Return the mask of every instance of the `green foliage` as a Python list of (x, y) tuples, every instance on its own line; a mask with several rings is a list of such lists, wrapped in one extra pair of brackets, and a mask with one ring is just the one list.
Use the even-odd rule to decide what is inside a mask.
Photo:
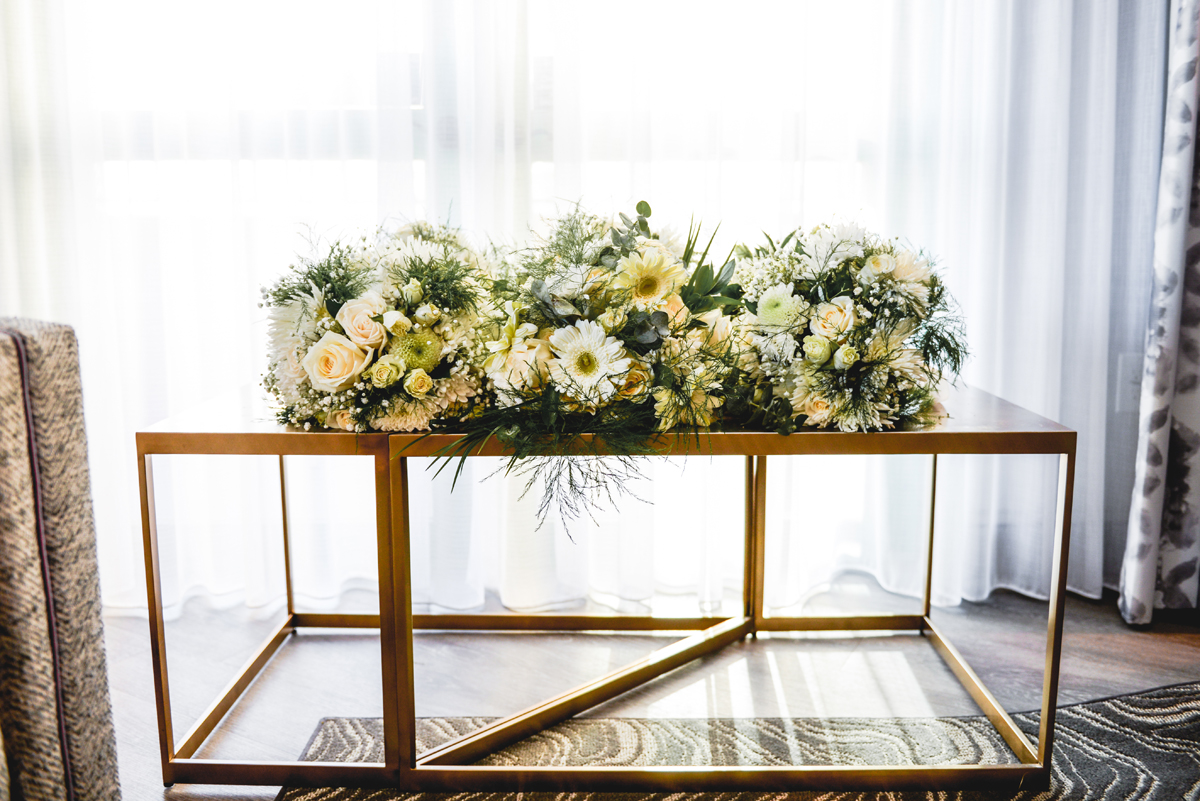
[(685, 268), (691, 268), (692, 260), (696, 258), (696, 265), (689, 280), (679, 293), (684, 305), (695, 315), (703, 314), (716, 308), (723, 308), (726, 314), (734, 313), (741, 302), (743, 292), (739, 285), (731, 282), (737, 263), (729, 256), (717, 273), (707, 259), (711, 246), (720, 227), (716, 227), (698, 258), (695, 255), (699, 240), (701, 225), (690, 222), (682, 260)]
[(473, 279), (477, 272), (474, 266), (459, 258), (450, 246), (443, 244), (441, 253), (428, 259), (410, 259), (390, 269), (389, 276), (396, 284), (402, 286), (410, 280), (416, 280), (421, 284), (424, 294), (423, 302), (431, 303), (441, 310), (455, 313), (477, 310), (481, 297), (481, 290)]
[(525, 493), (540, 488), (539, 521), (553, 512), (568, 525), (626, 493), (630, 480), (640, 476), (641, 456), (657, 454), (650, 441), (656, 421), (652, 403), (618, 402), (600, 407), (595, 413), (571, 411), (560, 392), (549, 384), (540, 390), (528, 393), (520, 402), (510, 406), (495, 405), (477, 410), (452, 429), (464, 435), (438, 455), (450, 460), (459, 459), (454, 475), (456, 481), (468, 455), (495, 439), (512, 451), (503, 472), (526, 478)]
[(324, 294), (326, 309), (331, 316), (335, 316), (345, 302), (360, 296), (371, 284), (371, 267), (355, 262), (353, 251), (347, 246), (335, 241), (327, 256), (317, 261), (302, 259), (267, 292), (267, 303), (273, 306), (284, 306), (298, 299), (311, 298), (315, 289)]

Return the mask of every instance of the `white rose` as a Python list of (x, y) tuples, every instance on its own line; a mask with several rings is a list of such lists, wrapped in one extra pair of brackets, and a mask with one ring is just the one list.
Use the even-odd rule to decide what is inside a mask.
[(875, 283), (881, 278), (892, 274), (897, 264), (896, 258), (887, 253), (877, 253), (867, 259), (858, 277), (859, 284), (868, 285)]
[(441, 317), (441, 313), (436, 307), (431, 304), (424, 304), (416, 310), (413, 316), (413, 320), (419, 324), (426, 326), (430, 326), (438, 321)]
[(848, 296), (840, 296), (827, 303), (818, 304), (816, 312), (810, 323), (813, 333), (832, 341), (842, 341), (851, 330), (857, 322), (852, 298)]
[(856, 349), (848, 344), (844, 344), (834, 353), (833, 360), (834, 369), (844, 370), (856, 363), (859, 359), (859, 355)]
[(401, 312), (392, 310), (383, 314), (383, 325), (390, 333), (398, 335), (406, 333), (412, 328), (412, 321)]
[(384, 326), (370, 318), (381, 315), (387, 308), (387, 304), (377, 291), (369, 290), (362, 296), (347, 302), (340, 308), (335, 318), (343, 328), (347, 337), (358, 346), (368, 349), (379, 348), (386, 340), (387, 333)]
[(314, 389), (326, 392), (337, 392), (347, 389), (354, 384), (371, 359), (372, 351), (364, 350), (346, 337), (328, 330), (322, 337), (306, 354), (301, 363)]

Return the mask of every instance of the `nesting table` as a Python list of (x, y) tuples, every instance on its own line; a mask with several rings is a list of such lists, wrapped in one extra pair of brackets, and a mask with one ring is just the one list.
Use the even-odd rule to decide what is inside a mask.
[[(732, 455), (745, 457), (744, 579), (741, 608), (735, 616), (681, 617), (544, 614), (413, 614), (409, 546), (409, 457), (430, 457), (455, 442), (456, 436), (299, 431), (237, 414), (166, 423), (136, 435), (154, 679), (164, 783), (393, 787), (414, 791), (521, 790), (626, 790), (663, 791), (956, 788), (993, 786), (1004, 781), (1029, 787), (1048, 784), (1059, 674), (1076, 439), (1076, 432), (977, 389), (959, 388), (944, 398), (950, 417), (930, 429), (866, 434), (806, 430), (787, 436), (749, 430), (657, 438), (655, 446), (666, 455)], [(473, 764), (487, 755), (737, 641), (765, 631), (918, 632), (928, 639), (1019, 760), (1011, 764), (847, 766), (843, 765), (623, 767), (490, 766)], [(154, 498), (153, 457), (165, 454), (277, 455), (288, 615), (191, 729), (177, 739), (172, 726)], [(1057, 503), (1040, 724), (1035, 744), (1014, 722), (931, 618), (934, 537), (954, 535), (935, 531), (937, 457), (946, 454), (1049, 454), (1058, 456)], [(763, 614), (768, 472), (772, 457), (803, 454), (929, 454), (933, 471), (921, 614), (782, 617)], [(307, 628), (378, 629), (381, 647), (384, 748), (383, 763), (260, 762), (199, 759), (194, 756), (268, 662), (296, 631)], [(416, 753), (412, 632), (423, 629), (485, 631), (695, 632), (609, 675), (486, 726), (431, 752)], [(363, 455), (373, 457), (379, 597), (379, 614), (321, 614), (298, 611), (293, 599), (284, 457), (294, 455)], [(504, 456), (504, 450), (492, 440), (477, 456)]]

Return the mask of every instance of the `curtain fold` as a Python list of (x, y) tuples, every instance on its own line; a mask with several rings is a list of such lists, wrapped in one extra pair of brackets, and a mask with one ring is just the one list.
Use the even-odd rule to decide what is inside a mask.
[(1197, 65), (1200, 60), (1200, 6), (1193, 0), (1175, 0), (1171, 7), (1166, 70), (1167, 86), (1153, 258), (1153, 299), (1146, 333), (1135, 474), (1121, 582), (1120, 610), (1128, 623), (1150, 624), (1154, 608), (1196, 608), (1200, 558), (1200, 486), (1190, 474), (1200, 441), (1200, 274), (1200, 159), (1195, 159), (1198, 104), (1200, 97)]
[[(1161, 135), (1167, 0), (763, 3), (733, 10), (681, 2), (590, 7), (532, 0), (346, 4), (219, 0), (195, 14), (146, 0), (14, 2), (4, 4), (0, 126), (0, 310), (58, 318), (78, 329), (88, 398), (104, 596), (112, 609), (144, 605), (132, 431), (258, 380), (266, 345), (257, 292), (296, 258), (360, 230), (427, 217), (462, 225), (473, 236), (511, 243), (546, 228), (542, 217), (580, 202), (603, 214), (649, 200), (657, 223), (722, 225), (714, 250), (844, 216), (936, 255), (962, 307), (973, 355), (965, 380), (1080, 430), (1070, 588), (1093, 597), (1117, 582), (1133, 474), (1141, 338), (1146, 322), (1150, 227)], [(423, 476), (414, 504), (414, 598), (427, 609), (552, 608), (596, 602), (623, 609), (715, 609), (740, 587), (740, 464), (652, 465), (643, 498), (577, 531), (534, 526), (520, 482), (480, 483), (494, 468), (474, 466), (455, 490)], [(781, 461), (772, 477), (794, 498), (768, 521), (779, 557), (770, 603), (781, 610), (812, 599), (840, 573), (863, 570), (897, 593), (913, 593), (910, 566), (921, 541), (926, 467), (881, 459), (836, 468), (848, 489), (836, 507), (814, 510), (798, 500), (827, 464)], [(164, 460), (159, 484), (168, 588), (176, 608), (192, 596), (269, 608), (279, 603), (278, 465), (228, 462), (222, 485), (198, 462)], [(999, 586), (1044, 596), (1054, 473), (1038, 460), (970, 459), (940, 472), (940, 603), (980, 599)], [(374, 588), (374, 553), (358, 467), (295, 462), (296, 578), (307, 603), (328, 608), (349, 590)], [(205, 493), (233, 499), (226, 510), (205, 505)]]

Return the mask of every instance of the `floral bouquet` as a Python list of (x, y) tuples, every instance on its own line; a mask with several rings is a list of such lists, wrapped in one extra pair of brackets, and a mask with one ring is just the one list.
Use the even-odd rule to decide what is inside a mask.
[[(485, 344), (487, 355), (483, 365), (492, 404), (463, 423), (465, 435), (454, 451), (462, 455), (493, 436), (514, 452), (510, 467), (526, 457), (545, 457), (521, 465), (548, 482), (543, 504), (556, 499), (565, 519), (591, 504), (591, 493), (623, 484), (629, 456), (652, 452), (647, 440), (657, 431), (709, 426), (717, 419), (748, 341), (741, 341), (726, 310), (737, 309), (739, 290), (730, 283), (734, 266), (730, 261), (718, 272), (706, 261), (708, 249), (698, 252), (698, 228), (693, 228), (683, 242), (665, 232), (654, 233), (649, 227), (650, 206), (641, 201), (635, 219), (606, 220), (577, 209), (555, 222), (547, 238), (538, 246), (509, 255), (507, 268), (494, 282), (497, 315)], [(600, 460), (601, 452), (629, 455)]]
[(391, 234), (381, 232), (352, 246), (337, 243), (320, 261), (302, 261), (271, 288), (263, 290), (264, 305), (269, 306), (269, 363), (264, 385), (280, 404), (279, 422), (310, 429), (314, 426), (351, 431), (412, 431), (428, 429), (434, 420), (458, 419), (471, 410), (483, 387), (480, 350), (476, 329), (480, 315), (489, 315), (489, 282), (480, 255), (468, 247), (453, 229), (419, 222)]
[(946, 289), (925, 257), (850, 225), (821, 226), (806, 234), (795, 230), (777, 245), (768, 237), (766, 246), (735, 248), (740, 259), (736, 273), (744, 290), (744, 304), (751, 313), (742, 320), (752, 344), (752, 363), (738, 403), (749, 425), (768, 427), (789, 434), (798, 424), (852, 432), (930, 424), (936, 419), (935, 391), (944, 374), (957, 374), (967, 354), (960, 321), (952, 312)]

